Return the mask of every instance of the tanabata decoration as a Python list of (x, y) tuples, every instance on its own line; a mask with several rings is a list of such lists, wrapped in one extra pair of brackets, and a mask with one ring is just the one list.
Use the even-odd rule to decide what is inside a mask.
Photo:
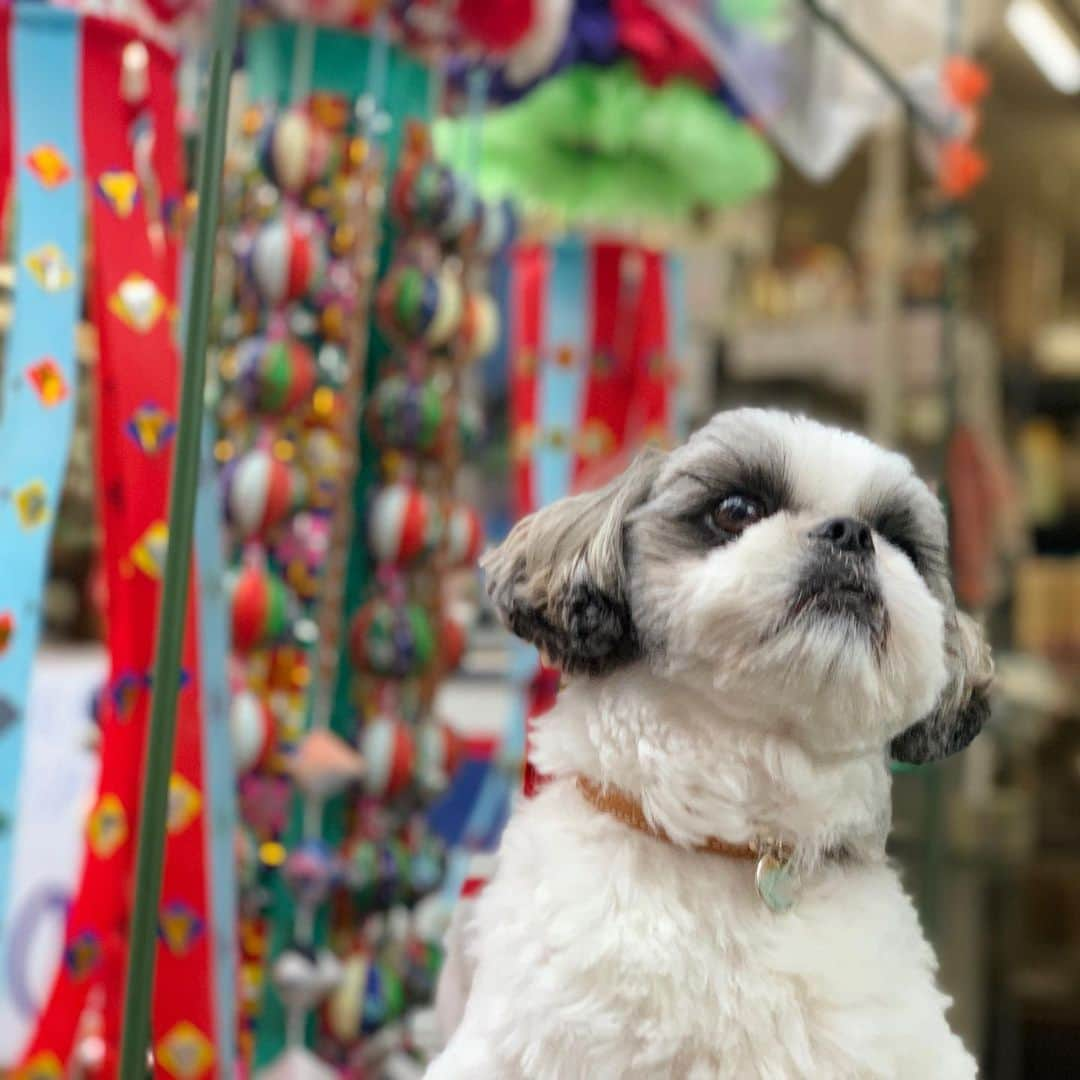
[[(480, 135), (479, 192), (491, 197), (512, 196), (529, 208), (556, 212), (567, 217), (601, 221), (683, 217), (697, 210), (720, 209), (768, 189), (777, 175), (777, 159), (760, 135), (697, 86), (679, 79), (654, 88), (640, 81), (630, 65), (620, 64), (607, 68), (577, 65), (542, 83), (524, 99), (486, 117)], [(435, 126), (435, 142), (440, 158), (452, 166), (463, 167), (473, 153), (475, 135), (464, 120), (440, 120)]]
[(78, 372), (75, 351), (75, 333), (82, 288), (83, 171), (77, 86), (72, 80), (58, 81), (37, 57), (44, 54), (50, 64), (77, 64), (79, 49), (78, 25), (71, 17), (36, 23), (0, 12), (0, 77), (2, 162), (0, 166), (0, 203), (6, 204), (12, 193), (19, 212), (14, 221), (12, 260), (16, 272), (12, 320), (5, 346), (5, 390), (0, 422), (0, 548), (4, 551), (5, 571), (0, 583), (0, 943), (8, 952), (10, 928), (18, 922), (13, 863), (26, 732), (26, 717), (31, 669), (41, 630), (42, 600), (54, 522), (61, 494), (75, 412)]
[[(667, 445), (679, 430), (676, 359), (684, 346), (683, 287), (679, 260), (636, 245), (569, 238), (553, 246), (521, 245), (514, 253), (511, 287), (515, 317), (510, 388), (514, 512), (520, 517), (569, 493), (601, 485), (621, 470), (643, 444)], [(472, 867), (474, 855), (495, 849), (513, 791), (520, 782), (529, 797), (544, 780), (526, 758), (527, 730), (532, 721), (554, 704), (560, 673), (544, 666), (533, 648), (520, 645), (512, 653), (511, 674), (516, 690), (504, 742), (475, 786), (475, 799), (464, 815), (463, 848), (452, 854), (447, 879), (462, 889), (462, 903), (471, 903), (483, 885), (483, 874)]]
[[(88, 308), (98, 330), (96, 446), (107, 606), (105, 621), (111, 673), (102, 701), (99, 780), (87, 827), (80, 883), (67, 908), (62, 963), (53, 977), (16, 1074), (57, 1077), (92, 1055), (105, 1075), (115, 1075), (128, 949), (134, 852), (140, 824), (141, 776), (160, 589), (180, 367), (172, 329), (177, 306), (183, 196), (174, 56), (118, 23), (34, 4), (13, 7), (15, 50), (45, 82), (13, 88), (16, 102), (28, 102), (61, 126), (28, 155), (26, 165), (59, 193), (82, 188), (73, 182), (79, 161), (65, 131), (70, 109), (44, 108), (67, 85), (56, 72), (79, 72), (75, 88), (81, 107), (81, 156), (91, 231)], [(155, 1077), (198, 1080), (215, 1069), (217, 1048), (230, 1044), (214, 1008), (217, 929), (212, 924), (207, 863), (211, 802), (205, 789), (198, 595), (193, 586), (187, 600), (183, 651), (154, 985), (144, 989), (152, 1001), (151, 1032)], [(48, 291), (74, 289), (82, 252), (61, 248), (71, 238), (57, 215), (53, 240), (26, 255), (25, 272)], [(60, 405), (64, 356), (38, 369), (30, 392)], [(29, 492), (22, 500), (23, 513), (35, 514), (52, 494)], [(34, 205), (20, 196), (20, 229)], [(0, 83), (0, 97), (11, 92), (6, 79)]]

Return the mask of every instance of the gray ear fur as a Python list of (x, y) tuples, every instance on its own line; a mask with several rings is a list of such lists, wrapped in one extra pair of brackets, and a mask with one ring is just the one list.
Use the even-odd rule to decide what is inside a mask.
[(993, 675), (993, 662), (980, 626), (968, 615), (954, 611), (946, 630), (951, 677), (949, 683), (931, 714), (893, 739), (889, 750), (894, 760), (911, 764), (922, 764), (942, 759), (965, 748), (977, 735), (990, 715), (989, 690)]
[(546, 659), (569, 673), (599, 674), (638, 657), (640, 648), (628, 601), (624, 527), (628, 513), (647, 499), (664, 455), (652, 450), (641, 453), (622, 475), (599, 490), (563, 499), (519, 521), (505, 541), (480, 560), (487, 577), (487, 591), (503, 623), (516, 635), (537, 646)]

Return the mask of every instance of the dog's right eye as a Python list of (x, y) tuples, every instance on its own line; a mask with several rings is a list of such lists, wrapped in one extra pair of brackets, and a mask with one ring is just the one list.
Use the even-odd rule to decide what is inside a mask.
[(708, 511), (707, 520), (710, 527), (714, 532), (728, 536), (736, 535), (767, 516), (765, 505), (760, 499), (741, 493), (734, 493), (726, 496)]

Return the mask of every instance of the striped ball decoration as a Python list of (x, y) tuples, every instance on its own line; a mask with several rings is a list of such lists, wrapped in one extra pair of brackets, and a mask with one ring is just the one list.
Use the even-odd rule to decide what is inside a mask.
[(280, 641), (287, 632), (289, 624), (288, 591), (282, 580), (268, 570), (247, 566), (232, 581), (230, 598), (232, 639), (234, 647), (242, 653)]
[(302, 474), (262, 449), (252, 449), (228, 464), (222, 475), (226, 520), (241, 539), (264, 536), (303, 504), (306, 494), (306, 483)]
[(445, 547), (446, 558), (449, 565), (458, 568), (468, 567), (475, 563), (482, 551), (485, 539), (482, 520), (478, 512), (473, 508), (462, 502), (454, 505), (447, 515), (445, 534), (446, 538)]
[[(350, 955), (343, 961), (341, 979), (327, 1000), (325, 1008), (326, 1025), (333, 1038), (343, 1045), (351, 1044), (358, 1035), (362, 1018), (370, 957), (366, 952), (360, 951)], [(365, 847), (374, 854), (374, 845), (369, 843)]]
[(498, 309), (491, 295), (485, 292), (470, 292), (465, 299), (464, 312), (461, 324), (461, 334), (462, 356), (466, 362), (471, 363), (483, 358), (492, 352), (499, 340), (500, 324)]
[(268, 341), (261, 338), (248, 339), (238, 347), (238, 386), (247, 406), (254, 411), (273, 416), (286, 415), (296, 410), (310, 398), (317, 382), (317, 368), (312, 352), (304, 343), (291, 336)]
[(265, 766), (272, 752), (276, 739), (276, 721), (267, 704), (256, 694), (248, 690), (242, 690), (233, 697), (229, 711), (229, 720), (234, 768), (239, 776)]
[(435, 307), (434, 314), (423, 334), (425, 342), (433, 348), (439, 348), (447, 345), (458, 331), (463, 320), (465, 299), (460, 273), (451, 266), (445, 265), (439, 270), (436, 278)]
[(400, 976), (392, 963), (378, 962), (368, 967), (361, 1024), (361, 1033), (365, 1035), (373, 1034), (385, 1025), (399, 1018), (404, 1012), (406, 1004), (404, 986)]
[(404, 678), (423, 674), (430, 667), (435, 655), (435, 635), (430, 617), (423, 607), (413, 604), (396, 606), (378, 596), (362, 605), (353, 616), (349, 632), (349, 651), (351, 660), (356, 670), (387, 678)]
[(437, 794), (445, 789), (460, 763), (463, 753), (462, 739), (448, 725), (435, 721), (426, 721), (418, 727), (416, 735), (416, 777), (422, 789), (429, 795)]
[(390, 485), (381, 489), (372, 501), (368, 517), (368, 537), (371, 554), (377, 562), (404, 567), (412, 565), (428, 557), (438, 548), (443, 536), (443, 520), (436, 503), (418, 487), (403, 483)]
[(507, 198), (496, 201), (482, 203), (479, 208), (476, 235), (476, 244), (479, 254), (487, 258), (494, 258), (507, 250), (516, 237), (518, 224), (513, 205)]
[(302, 109), (292, 108), (282, 112), (266, 127), (260, 151), (260, 164), (267, 178), (287, 193), (295, 195), (326, 173), (330, 160), (330, 140), (326, 131)]
[(416, 754), (416, 750), (412, 736), (407, 726), (399, 721), (385, 717), (377, 717), (367, 724), (362, 733), (360, 743), (360, 752), (365, 764), (363, 787), (366, 794), (379, 799), (392, 798), (405, 790), (412, 778)]
[(322, 281), (327, 259), (325, 233), (315, 215), (304, 211), (293, 211), (262, 225), (256, 234), (251, 255), (251, 269), (252, 279), (263, 301), (272, 307), (278, 307), (316, 292)]
[(424, 454), (437, 452), (445, 437), (449, 418), (445, 395), (435, 379), (417, 381), (402, 375), (393, 375), (382, 380), (375, 389), (368, 411), (369, 429), (373, 439), (381, 448)]
[(380, 324), (389, 336), (407, 343), (415, 343), (423, 340), (436, 317), (440, 303), (440, 280), (436, 275), (428, 273), (412, 263), (402, 262), (393, 267), (380, 283), (375, 295), (375, 308)]
[(452, 672), (459, 667), (464, 657), (467, 646), (467, 631), (459, 620), (448, 614), (444, 614), (439, 621), (439, 640), (440, 662), (443, 672)]

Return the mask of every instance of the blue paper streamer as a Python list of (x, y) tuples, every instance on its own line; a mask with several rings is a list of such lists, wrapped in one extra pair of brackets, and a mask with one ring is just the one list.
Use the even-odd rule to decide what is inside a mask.
[(209, 902), (212, 928), (211, 943), (215, 981), (216, 1072), (220, 1080), (232, 1078), (237, 1062), (236, 1028), (237, 936), (238, 901), (235, 862), (235, 841), (237, 825), (236, 779), (229, 721), (230, 698), (227, 667), (230, 644), (219, 479), (213, 454), (214, 434), (212, 417), (205, 415), (200, 444), (200, 468), (196, 497), (194, 534), (199, 601), (199, 656), (202, 702), (203, 778), (208, 808), (208, 826), (206, 832)]
[[(588, 369), (590, 340), (586, 313), (592, 289), (589, 252), (581, 238), (572, 237), (558, 243), (552, 251), (545, 327), (541, 342), (542, 361), (539, 369), (537, 435), (532, 461), (538, 507), (546, 505), (570, 493), (576, 437), (580, 429), (585, 375)], [(535, 648), (515, 639), (510, 643), (510, 678), (513, 685), (511, 708), (502, 735), (500, 751), (479, 786), (461, 840), (466, 851), (490, 850), (497, 845), (520, 775), (508, 765), (523, 762), (527, 749), (527, 707), (531, 683), (539, 671), (540, 661)], [(447, 895), (454, 882), (448, 877)]]
[(51, 536), (66, 467), (77, 397), (75, 333), (82, 291), (82, 171), (78, 91), (80, 54), (79, 21), (72, 12), (40, 6), (18, 5), (10, 37), (14, 145), (15, 249), (15, 305), (4, 370), (0, 424), (0, 549), (4, 557), (4, 572), (0, 577), (0, 613), (13, 619), (13, 629), (0, 654), (0, 927), (7, 927), (29, 676), (41, 629), (41, 600), (46, 576)]

